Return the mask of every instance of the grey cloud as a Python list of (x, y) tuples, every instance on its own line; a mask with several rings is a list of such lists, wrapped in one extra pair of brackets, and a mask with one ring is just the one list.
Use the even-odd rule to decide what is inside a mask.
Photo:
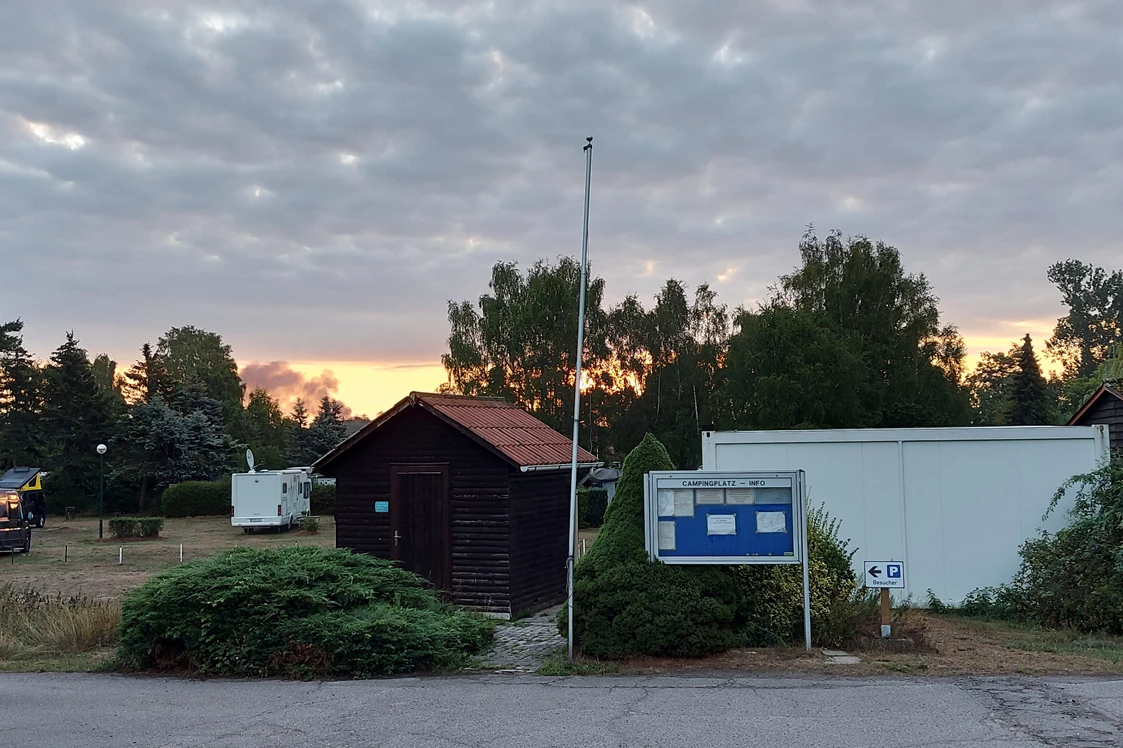
[[(633, 291), (649, 298), (671, 274), (695, 285), (737, 268), (717, 289), (731, 305), (756, 298), (797, 261), (796, 242), (806, 224), (872, 235), (901, 247), (910, 270), (928, 273), (950, 319), (969, 331), (1003, 319), (1050, 318), (1061, 311), (1043, 276), (1048, 262), (1068, 256), (1118, 266), (1115, 215), (1123, 187), (1119, 34), (1123, 7), (1113, 2), (782, 2), (730, 4), (547, 2), (492, 3), (233, 0), (207, 9), (187, 1), (99, 3), (52, 0), (0, 12), (0, 246), (10, 273), (53, 280), (0, 300), (0, 314), (27, 318), (29, 343), (43, 357), (69, 328), (122, 361), (172, 324), (198, 324), (222, 333), (243, 359), (435, 361), (444, 346), (446, 301), (482, 294), (493, 262), (572, 254), (579, 248), (584, 135), (596, 135), (590, 245), (595, 270), (606, 277), (611, 300)], [(44, 124), (56, 139), (80, 134), (82, 147), (39, 141), (25, 123)]]

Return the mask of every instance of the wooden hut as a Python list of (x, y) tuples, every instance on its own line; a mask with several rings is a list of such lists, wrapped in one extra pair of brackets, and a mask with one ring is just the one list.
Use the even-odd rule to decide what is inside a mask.
[[(337, 546), (397, 561), (449, 593), (450, 601), (504, 616), (543, 608), (564, 599), (569, 520), (569, 488), (572, 441), (503, 399), (430, 394), (414, 392), (316, 462), (313, 469), (336, 480)], [(584, 470), (597, 465), (596, 456), (581, 448), (577, 459)]]
[(1112, 450), (1123, 454), (1123, 390), (1119, 384), (1103, 383), (1069, 421), (1068, 425), (1086, 426), (1091, 425), (1108, 425), (1109, 439)]

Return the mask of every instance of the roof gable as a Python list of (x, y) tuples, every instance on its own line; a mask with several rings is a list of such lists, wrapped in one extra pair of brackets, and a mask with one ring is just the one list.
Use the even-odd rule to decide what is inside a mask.
[[(413, 392), (405, 398), (315, 462), (313, 468), (324, 468), (380, 427), (408, 408), (421, 407), (499, 456), (517, 468), (529, 468), (569, 464), (572, 456), (572, 441), (513, 404), (497, 397), (477, 397)], [(579, 447), (578, 463), (584, 465), (600, 464), (595, 455)]]
[(1123, 393), (1112, 385), (1105, 383), (1098, 388), (1069, 420), (1067, 425), (1077, 425), (1080, 419), (1104, 397), (1114, 397), (1123, 401)]

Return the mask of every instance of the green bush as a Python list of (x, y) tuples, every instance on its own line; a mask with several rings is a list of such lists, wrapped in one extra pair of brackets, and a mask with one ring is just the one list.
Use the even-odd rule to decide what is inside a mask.
[(386, 561), (340, 549), (304, 547), (238, 548), (210, 558), (179, 565), (153, 578), (124, 598), (117, 650), (117, 664), (124, 669), (186, 669), (208, 674), (299, 677), (366, 677), (421, 670), (441, 670), (464, 666), (470, 655), (483, 649), (491, 640), (494, 624), (443, 604), (423, 579)]
[(158, 537), (160, 532), (163, 528), (164, 518), (142, 518), (120, 517), (109, 519), (108, 524), (111, 535), (116, 538), (143, 538)]
[[(838, 538), (838, 523), (821, 508), (810, 512), (808, 517), (809, 577), (813, 643), (823, 646), (844, 646), (853, 638), (861, 622), (875, 610), (875, 604), (859, 586), (852, 570), (852, 559), (856, 550), (849, 550), (849, 542)], [(733, 568), (739, 592), (739, 619), (747, 646), (760, 646), (804, 640), (802, 569), (799, 565), (746, 565)]]
[(1075, 490), (1075, 499), (1068, 526), (1054, 534), (1046, 533), (1023, 544), (1020, 550), (1021, 562), (1019, 570), (1009, 585), (976, 590), (964, 599), (959, 611), (969, 615), (1018, 620), (1053, 627), (1072, 627), (1085, 632), (1103, 632), (1115, 635), (1123, 634), (1123, 456), (1116, 453), (1109, 463), (1090, 473), (1076, 476), (1064, 483), (1055, 494), (1049, 512), (1053, 511), (1069, 490)]
[[(737, 608), (737, 589), (729, 572), (722, 568), (677, 566), (650, 561), (643, 542), (643, 477), (648, 471), (675, 469), (660, 441), (648, 434), (627, 458), (613, 503), (608, 508), (600, 534), (575, 569), (575, 604), (574, 634), (577, 645), (594, 657), (618, 657), (638, 655), (700, 656), (734, 647), (739, 639), (734, 627)], [(559, 629), (565, 631), (567, 610), (559, 613)]]
[[(669, 565), (649, 561), (643, 538), (643, 475), (652, 470), (666, 470), (674, 467), (661, 444), (649, 434), (626, 459), (614, 502), (608, 507), (599, 536), (575, 569), (575, 639), (585, 652), (595, 657), (619, 657), (639, 655), (697, 656), (741, 645), (758, 646), (803, 641), (802, 568), (796, 565), (694, 566)], [(808, 541), (813, 642), (825, 646), (841, 646), (852, 640), (861, 624), (876, 610), (876, 599), (859, 588), (852, 569), (853, 550), (838, 536), (839, 524), (822, 510), (810, 512)], [(567, 624), (565, 609), (559, 616), (559, 628), (564, 630)]]
[(302, 518), (300, 525), (300, 529), (311, 534), (319, 533), (319, 523), (317, 517), (311, 516), (306, 516)]
[(192, 481), (175, 484), (165, 489), (162, 499), (164, 517), (183, 517), (228, 515), (231, 507), (231, 480), (227, 478), (219, 481)]
[(310, 510), (312, 514), (324, 516), (329, 516), (334, 515), (335, 511), (337, 493), (335, 484), (319, 484), (314, 482), (312, 488), (310, 499)]
[(607, 499), (608, 495), (607, 490), (600, 488), (585, 488), (578, 491), (580, 528), (598, 528), (603, 524), (605, 512), (608, 504)]

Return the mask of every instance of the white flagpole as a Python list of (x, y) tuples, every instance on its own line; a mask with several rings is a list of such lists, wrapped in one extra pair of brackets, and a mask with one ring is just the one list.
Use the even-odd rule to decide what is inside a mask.
[(578, 513), (577, 491), (578, 445), (580, 414), (582, 358), (583, 358), (588, 235), (592, 149), (592, 137), (588, 137), (584, 151), (586, 155), (586, 168), (584, 214), (580, 268), (579, 310), (577, 340), (577, 352), (575, 374), (575, 398), (573, 419), (570, 504), (569, 549), (567, 561), (567, 583), (568, 657), (571, 661), (574, 656), (574, 568), (577, 539)]

